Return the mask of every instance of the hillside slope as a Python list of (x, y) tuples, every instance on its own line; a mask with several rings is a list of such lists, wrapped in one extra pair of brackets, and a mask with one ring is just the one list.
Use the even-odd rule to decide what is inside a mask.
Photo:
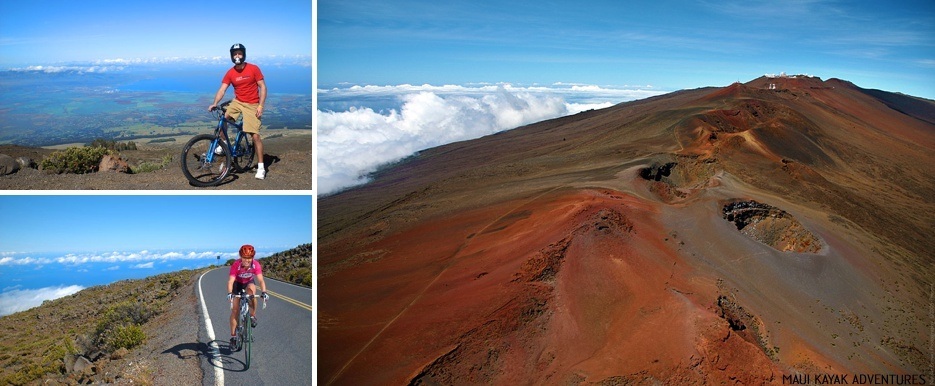
[(429, 149), (383, 172), (370, 184), (319, 200), (319, 382), (325, 384), (470, 382), (503, 384), (664, 382), (669, 383), (780, 383), (783, 375), (826, 373), (920, 374), (931, 365), (925, 344), (932, 319), (926, 317), (935, 270), (932, 259), (935, 185), (935, 127), (929, 118), (934, 101), (862, 89), (843, 80), (806, 77), (763, 78), (726, 87), (688, 90), (534, 124), (479, 139)]
[(263, 266), (264, 276), (275, 279), (309, 287), (313, 286), (312, 273), (312, 265), (313, 245), (310, 243), (301, 245), (285, 251), (279, 252), (261, 259)]
[[(81, 384), (91, 383), (150, 384), (177, 384), (190, 383), (201, 378), (200, 359), (207, 349), (196, 341), (199, 324), (195, 285), (200, 271), (184, 270), (137, 280), (123, 280), (107, 285), (90, 287), (69, 296), (46, 302), (40, 306), (0, 318), (0, 378), (0, 384), (22, 385), (29, 384)], [(140, 335), (127, 334), (131, 329), (121, 330), (120, 326), (139, 326)], [(128, 336), (142, 338), (142, 341), (128, 340)]]

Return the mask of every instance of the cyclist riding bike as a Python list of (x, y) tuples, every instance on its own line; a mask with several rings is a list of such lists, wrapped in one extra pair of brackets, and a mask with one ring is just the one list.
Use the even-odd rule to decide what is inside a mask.
[[(237, 315), (240, 308), (240, 301), (243, 299), (233, 296), (239, 293), (243, 289), (249, 295), (254, 295), (256, 292), (256, 283), (259, 283), (264, 300), (268, 299), (265, 281), (262, 274), (262, 268), (259, 262), (254, 260), (255, 250), (252, 245), (243, 245), (239, 251), (240, 259), (232, 264), (229, 273), (229, 278), (227, 286), (228, 294), (228, 298), (234, 302), (231, 312), (230, 319), (231, 339), (231, 346), (234, 346), (236, 339)], [(255, 328), (257, 324), (256, 313), (256, 298), (250, 298), (249, 303), (249, 308), (251, 323), (251, 327)]]
[(266, 172), (264, 165), (262, 140), (259, 133), (267, 92), (264, 76), (258, 66), (246, 62), (246, 48), (240, 43), (233, 45), (230, 49), (230, 57), (234, 65), (223, 77), (221, 86), (217, 92), (212, 105), (208, 107), (209, 112), (214, 110), (219, 102), (224, 96), (228, 87), (233, 84), (235, 98), (226, 111), (227, 119), (234, 121), (242, 115), (243, 119), (243, 132), (252, 134), (256, 150), (258, 163), (256, 179), (264, 179)]

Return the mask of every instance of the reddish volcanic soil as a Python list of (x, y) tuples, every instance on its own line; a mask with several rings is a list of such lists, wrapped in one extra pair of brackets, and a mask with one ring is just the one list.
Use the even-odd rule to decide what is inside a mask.
[(860, 88), (844, 81), (801, 78), (762, 78), (724, 88), (689, 90), (535, 124), (480, 139), (434, 148), (382, 173), (369, 185), (319, 200), (318, 383), (323, 384), (722, 384), (782, 384), (782, 376), (805, 374), (926, 374), (931, 365), (933, 242), (935, 125), (927, 117), (935, 102)]

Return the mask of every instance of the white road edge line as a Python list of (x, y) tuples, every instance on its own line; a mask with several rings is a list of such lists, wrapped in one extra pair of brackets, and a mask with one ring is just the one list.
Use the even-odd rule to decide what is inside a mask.
[(208, 336), (210, 340), (209, 349), (210, 360), (215, 369), (215, 386), (224, 386), (224, 375), (219, 358), (219, 348), (215, 338), (215, 336), (211, 320), (208, 313), (202, 290), (201, 281), (204, 275), (211, 271), (209, 270), (204, 273), (199, 277), (198, 284), (199, 296), (201, 303), (203, 313), (205, 317), (205, 325)]

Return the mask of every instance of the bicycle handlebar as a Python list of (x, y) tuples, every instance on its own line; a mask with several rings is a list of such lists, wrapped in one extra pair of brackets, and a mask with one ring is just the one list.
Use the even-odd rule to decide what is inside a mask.
[[(230, 301), (230, 309), (233, 309), (233, 298), (263, 298), (263, 296), (261, 295), (251, 295), (247, 294), (243, 295), (237, 294), (236, 295), (232, 295), (232, 298), (228, 301)], [(265, 297), (263, 300), (263, 305), (262, 309), (265, 309), (267, 305), (267, 300)]]
[(209, 111), (215, 111), (219, 109), (224, 110), (225, 110), (232, 101), (233, 100), (229, 100), (217, 105)]

